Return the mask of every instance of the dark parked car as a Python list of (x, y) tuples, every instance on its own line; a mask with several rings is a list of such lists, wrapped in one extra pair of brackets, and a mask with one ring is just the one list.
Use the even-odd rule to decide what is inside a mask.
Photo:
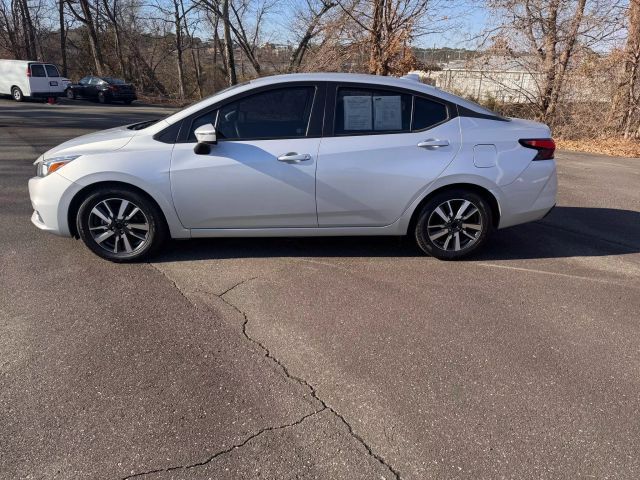
[(126, 104), (130, 104), (137, 99), (135, 87), (131, 84), (119, 79), (111, 77), (104, 77), (88, 76), (83, 78), (76, 84), (70, 84), (66, 90), (66, 95), (68, 99), (83, 98), (96, 100), (102, 103), (108, 103), (112, 101), (122, 101)]

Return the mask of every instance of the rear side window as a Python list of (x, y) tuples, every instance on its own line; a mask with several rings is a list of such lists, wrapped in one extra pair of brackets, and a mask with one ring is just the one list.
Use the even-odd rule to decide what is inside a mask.
[(411, 95), (390, 91), (353, 88), (341, 88), (338, 90), (335, 121), (335, 134), (339, 135), (370, 134), (408, 132), (410, 128), (411, 110)]
[(46, 77), (46, 75), (44, 65), (40, 64), (31, 64), (30, 66), (31, 72), (31, 76), (34, 77)]
[(412, 131), (421, 130), (426, 129), (447, 120), (448, 116), (447, 108), (444, 104), (418, 97), (415, 97)]
[[(303, 87), (292, 87), (266, 91), (237, 100), (221, 107), (218, 114), (216, 128), (219, 138), (230, 140), (257, 139), (270, 139), (306, 137), (315, 90), (314, 87), (301, 86)], [(196, 120), (195, 124), (200, 123)]]
[(45, 65), (46, 72), (48, 77), (60, 77), (59, 71), (55, 65)]

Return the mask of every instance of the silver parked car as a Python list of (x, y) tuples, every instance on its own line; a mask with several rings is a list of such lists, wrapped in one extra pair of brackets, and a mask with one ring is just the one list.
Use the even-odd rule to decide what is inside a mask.
[(131, 125), (79, 137), (49, 150), (36, 161), (37, 175), (28, 182), (34, 212), (31, 219), (37, 227), (60, 235), (80, 237), (93, 252), (112, 261), (138, 260), (158, 249), (166, 238), (292, 236), (411, 235), (425, 252), (441, 259), (457, 259), (476, 251), (486, 242), (492, 230), (540, 219), (554, 206), (557, 188), (554, 144), (547, 126), (531, 121), (503, 117), (463, 99), (412, 79), (348, 74), (319, 73), (272, 76), (234, 86), (162, 120)]

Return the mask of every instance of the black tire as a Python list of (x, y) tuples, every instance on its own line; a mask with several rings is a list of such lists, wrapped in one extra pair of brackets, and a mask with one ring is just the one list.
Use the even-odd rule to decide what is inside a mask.
[[(425, 253), (442, 260), (457, 260), (467, 257), (482, 248), (487, 241), (494, 228), (491, 207), (483, 197), (471, 191), (460, 189), (452, 189), (437, 194), (428, 200), (423, 206), (416, 222), (414, 235), (418, 245)], [(456, 214), (464, 208), (461, 216)]]
[(99, 103), (104, 104), (109, 103), (109, 99), (107, 97), (104, 93), (105, 92), (99, 92), (97, 98)]
[(23, 93), (19, 87), (13, 87), (11, 90), (11, 94), (13, 99), (18, 102), (22, 102), (24, 100), (24, 96)]
[[(88, 248), (100, 257), (115, 262), (132, 262), (139, 261), (155, 253), (161, 248), (168, 236), (168, 230), (161, 210), (147, 197), (127, 188), (111, 187), (105, 187), (91, 193), (81, 204), (77, 214), (76, 223), (78, 234)], [(119, 220), (118, 213), (123, 200), (130, 203)], [(96, 207), (102, 217), (95, 213)], [(104, 239), (100, 240), (100, 235), (105, 235)], [(137, 206), (138, 212), (133, 213)]]
[(134, 100), (124, 100), (124, 104), (129, 105), (131, 105), (133, 101)]
[(75, 94), (71, 88), (68, 88), (66, 91), (66, 97), (69, 99), (73, 100), (76, 98), (75, 95)]

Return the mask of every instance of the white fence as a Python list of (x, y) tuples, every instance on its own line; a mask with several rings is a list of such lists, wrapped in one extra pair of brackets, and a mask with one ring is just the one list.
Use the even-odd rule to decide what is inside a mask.
[[(533, 103), (539, 98), (539, 86), (542, 82), (542, 74), (523, 71), (452, 69), (437, 71), (417, 72), (422, 80), (444, 90), (466, 97), (482, 101), (493, 100), (506, 103)], [(613, 95), (610, 87), (615, 83), (614, 72), (599, 72), (595, 75), (589, 76), (572, 72), (566, 76), (562, 97), (562, 101), (578, 102), (609, 102)]]
[(494, 99), (501, 102), (512, 103), (522, 103), (534, 101), (538, 95), (538, 88), (537, 84), (541, 75), (522, 71), (473, 70), (452, 69), (448, 70), (425, 72), (427, 76), (436, 87), (467, 97), (471, 97), (483, 101)]

